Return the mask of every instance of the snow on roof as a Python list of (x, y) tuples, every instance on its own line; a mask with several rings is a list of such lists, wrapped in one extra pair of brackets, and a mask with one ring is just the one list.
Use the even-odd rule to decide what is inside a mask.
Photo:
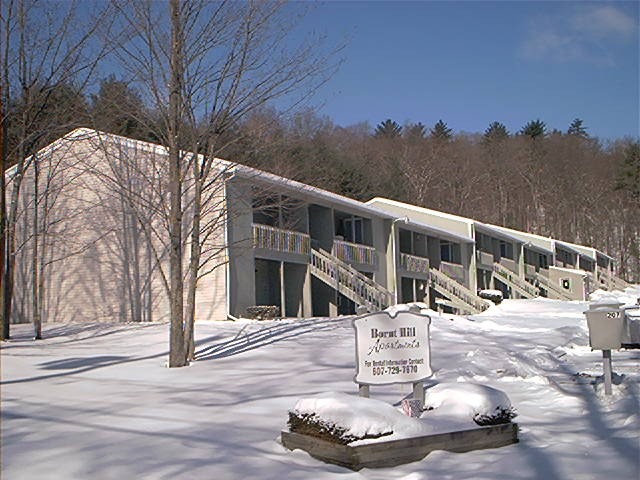
[(562, 241), (560, 244), (569, 248), (575, 252), (579, 253), (581, 255), (595, 260), (597, 252), (595, 248)]
[[(328, 203), (338, 204), (347, 208), (354, 209), (364, 214), (375, 215), (390, 219), (395, 217), (356, 200), (293, 180), (251, 167), (232, 162), (219, 158), (215, 158), (221, 169), (227, 170), (231, 173), (245, 178), (258, 180), (306, 195), (317, 200), (323, 200)], [(158, 155), (168, 155), (168, 150), (161, 145), (87, 128), (79, 128), (74, 130), (40, 150), (37, 154), (43, 156), (56, 150), (70, 141), (98, 139), (102, 142), (109, 142), (123, 147), (151, 153)], [(6, 172), (10, 175), (10, 170), (15, 170), (14, 166)]]
[(426, 208), (389, 199), (382, 197), (376, 197), (366, 202), (368, 205), (379, 203), (386, 204), (410, 210), (417, 212), (442, 218), (470, 225), (472, 225), (475, 221), (468, 218), (455, 215)]
[(560, 241), (556, 240), (555, 242), (556, 248), (561, 248), (574, 254), (579, 255), (582, 253), (571, 245), (565, 242)]
[(458, 240), (473, 241), (473, 235), (472, 230), (473, 220), (421, 207), (381, 197), (376, 197), (365, 203), (375, 207), (395, 216), (408, 216), (412, 222), (418, 225), (427, 226), (440, 234), (455, 235)]
[(442, 229), (414, 219), (410, 219), (407, 223), (408, 226), (416, 228), (420, 230), (425, 230), (431, 235), (439, 238), (452, 240), (463, 243), (475, 243), (473, 238), (461, 235), (451, 232)]
[(526, 232), (516, 230), (502, 226), (490, 225), (495, 229), (500, 230), (522, 240), (526, 247), (540, 251), (546, 254), (553, 255), (555, 251), (555, 240), (551, 238)]
[(260, 181), (276, 186), (285, 188), (298, 194), (304, 195), (317, 201), (323, 201), (328, 204), (337, 204), (364, 214), (380, 216), (387, 219), (394, 219), (396, 217), (378, 209), (372, 207), (364, 203), (341, 195), (271, 173), (243, 165), (239, 164), (234, 164), (231, 171), (244, 178)]
[(522, 239), (497, 228), (489, 224), (479, 222), (475, 222), (474, 224), (476, 231), (487, 233), (487, 232), (491, 235), (516, 243), (525, 243)]
[[(68, 145), (68, 142), (87, 139), (96, 135), (97, 131), (86, 128), (79, 128), (75, 129), (46, 146), (36, 152), (35, 157), (43, 157), (49, 155), (64, 146)], [(18, 165), (16, 164), (5, 170), (5, 176), (11, 179), (16, 173)], [(28, 161), (33, 157), (29, 156), (26, 160)]]
[(570, 247), (577, 251), (582, 255), (594, 260), (596, 260), (598, 255), (603, 256), (611, 260), (614, 260), (614, 258), (599, 250), (593, 247), (589, 246), (582, 245), (569, 242), (561, 241), (562, 244)]
[[(473, 241), (473, 227), (499, 235), (511, 241), (521, 243), (548, 254), (554, 254), (556, 243), (568, 250), (594, 259), (599, 254), (611, 260), (615, 258), (591, 247), (573, 244), (538, 235), (480, 222), (472, 219), (409, 204), (381, 197), (376, 197), (364, 203), (332, 192), (251, 167), (216, 158), (221, 168), (226, 169), (239, 176), (256, 180), (287, 189), (321, 202), (340, 205), (366, 215), (373, 215), (387, 219), (397, 219), (403, 216), (384, 207), (393, 207), (428, 217), (437, 218), (461, 224), (468, 233), (462, 234), (446, 230), (418, 218), (410, 218), (409, 225), (422, 230), (426, 230), (439, 237), (467, 243)], [(168, 155), (167, 148), (161, 145), (87, 128), (77, 128), (38, 151), (37, 156), (46, 156), (72, 141), (98, 138), (102, 141), (110, 141), (122, 146), (159, 155)], [(17, 167), (14, 165), (6, 170), (6, 175), (10, 180), (15, 173)]]
[(583, 270), (575, 268), (570, 268), (554, 266), (551, 266), (548, 268), (553, 269), (562, 272), (577, 274), (584, 275), (582, 276), (587, 276), (590, 274), (589, 273)]

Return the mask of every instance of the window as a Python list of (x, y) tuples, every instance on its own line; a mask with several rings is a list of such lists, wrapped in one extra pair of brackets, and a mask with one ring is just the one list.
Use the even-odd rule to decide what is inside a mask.
[(345, 240), (354, 243), (363, 243), (363, 219), (358, 217), (352, 217), (343, 220), (344, 227), (343, 231)]
[(514, 257), (513, 248), (513, 244), (505, 241), (500, 240), (500, 256), (503, 258), (513, 259)]
[(460, 245), (444, 240), (440, 240), (440, 251), (441, 261), (460, 264), (461, 260)]
[(412, 241), (412, 232), (407, 230), (399, 229), (399, 251), (402, 253), (413, 254)]
[(476, 240), (477, 245), (478, 245), (480, 250), (489, 253), (493, 253), (492, 242), (490, 237), (481, 233), (477, 233)]
[(548, 269), (549, 267), (549, 263), (547, 255), (541, 254), (539, 254), (539, 264), (540, 268), (544, 269)]

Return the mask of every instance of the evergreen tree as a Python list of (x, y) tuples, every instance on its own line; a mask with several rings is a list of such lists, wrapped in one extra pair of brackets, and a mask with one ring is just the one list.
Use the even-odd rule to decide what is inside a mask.
[(409, 124), (404, 127), (404, 134), (407, 139), (412, 139), (412, 140), (425, 138), (426, 134), (426, 126), (420, 122), (413, 124)]
[(505, 125), (497, 121), (493, 121), (485, 131), (483, 137), (483, 143), (491, 143), (503, 141), (509, 137), (509, 133)]
[[(8, 122), (7, 138), (9, 151), (18, 151), (17, 145), (20, 141), (24, 142), (23, 148), (32, 148), (36, 150), (41, 146), (52, 142), (77, 127), (87, 126), (89, 122), (88, 108), (85, 96), (78, 88), (66, 83), (51, 85), (36, 83), (29, 88), (29, 103), (24, 103), (24, 97), (18, 99), (9, 105), (9, 109), (11, 117)], [(21, 131), (22, 126), (15, 120), (24, 117), (28, 119), (24, 126), (25, 130)]]
[(396, 122), (390, 119), (387, 119), (376, 126), (374, 136), (378, 138), (395, 138), (400, 137), (402, 131), (402, 127)]
[(520, 130), (519, 134), (529, 137), (533, 139), (540, 138), (544, 138), (546, 135), (546, 123), (538, 119), (536, 120), (530, 121)]
[(624, 161), (619, 169), (615, 186), (616, 190), (623, 190), (628, 192), (633, 200), (640, 204), (640, 142), (633, 142), (626, 148)]
[(447, 124), (440, 119), (434, 126), (430, 131), (431, 137), (435, 139), (442, 140), (447, 140), (451, 139), (452, 135), (452, 129), (447, 126)]
[(144, 105), (138, 94), (129, 87), (124, 81), (118, 80), (113, 76), (109, 77), (101, 81), (99, 92), (91, 97), (91, 111), (95, 127), (99, 130), (135, 138), (146, 140), (143, 135), (142, 118), (146, 117)]
[(572, 135), (587, 139), (589, 136), (583, 124), (583, 120), (579, 119), (580, 118), (575, 118), (568, 128), (567, 133), (568, 135)]

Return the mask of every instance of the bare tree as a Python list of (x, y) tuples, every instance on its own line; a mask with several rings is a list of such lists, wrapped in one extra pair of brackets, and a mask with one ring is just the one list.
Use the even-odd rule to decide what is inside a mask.
[(144, 100), (157, 115), (157, 123), (149, 126), (158, 140), (166, 147), (169, 160), (166, 186), (169, 196), (167, 225), (168, 273), (161, 274), (166, 280), (171, 319), (169, 367), (183, 366), (193, 357), (196, 286), (202, 273), (215, 268), (221, 255), (215, 253), (221, 246), (206, 246), (218, 234), (225, 214), (220, 200), (222, 185), (233, 164), (217, 161), (216, 156), (240, 137), (230, 133), (242, 118), (274, 99), (285, 97), (293, 104), (302, 100), (327, 78), (333, 69), (316, 40), (294, 46), (288, 39), (298, 18), (281, 2), (221, 2), (169, 0), (166, 4), (152, 1), (127, 2), (115, 0), (129, 40), (117, 50), (119, 62), (145, 96)]
[[(94, 34), (98, 25), (106, 29), (112, 16), (106, 14), (108, 7), (96, 2), (95, 17), (79, 19), (79, 1), (60, 3), (39, 2), (32, 0), (9, 0), (1, 3), (2, 39), (2, 82), (6, 111), (2, 121), (8, 125), (9, 147), (5, 153), (7, 159), (14, 165), (11, 174), (11, 196), (6, 221), (7, 256), (3, 281), (3, 315), (5, 319), (10, 319), (13, 293), (13, 277), (17, 244), (15, 237), (19, 198), (23, 179), (30, 165), (34, 163), (34, 153), (78, 124), (78, 117), (69, 104), (61, 104), (65, 98), (59, 95), (64, 92), (82, 92), (105, 51), (95, 49)], [(38, 299), (40, 295), (37, 288), (41, 283), (37, 277), (38, 269), (34, 269), (32, 277), (35, 336), (40, 338), (40, 328)], [(38, 263), (38, 229), (34, 223), (34, 233), (33, 266)], [(34, 172), (35, 207), (42, 192), (38, 188), (38, 172)], [(35, 214), (34, 222), (40, 222)]]

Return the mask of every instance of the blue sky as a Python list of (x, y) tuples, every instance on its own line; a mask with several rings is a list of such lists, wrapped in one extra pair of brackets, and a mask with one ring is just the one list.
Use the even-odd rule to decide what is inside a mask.
[(550, 129), (565, 130), (575, 117), (582, 118), (590, 134), (606, 140), (639, 135), (639, 10), (637, 2), (450, 1), (446, 2), (424, 1), (408, 2), (334, 1), (313, 4), (302, 27), (326, 34), (332, 43), (346, 41), (341, 68), (313, 99), (320, 112), (343, 126), (365, 121), (373, 126), (389, 117), (401, 124), (420, 121), (430, 127), (441, 118), (456, 132), (482, 132), (492, 121), (501, 121), (513, 133), (530, 120), (542, 119)]

